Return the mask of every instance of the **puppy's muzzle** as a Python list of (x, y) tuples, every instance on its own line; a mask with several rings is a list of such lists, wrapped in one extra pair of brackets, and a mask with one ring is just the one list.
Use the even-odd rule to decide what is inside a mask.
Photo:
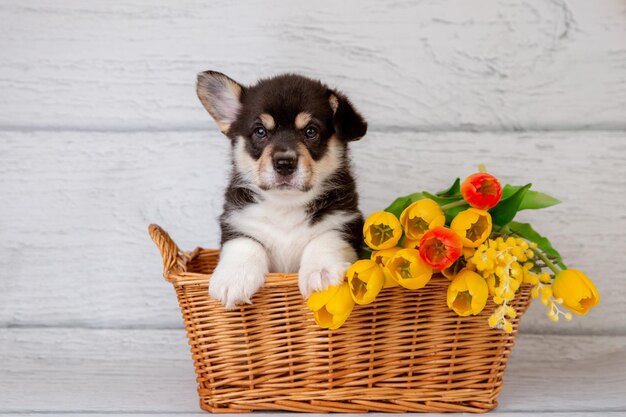
[(273, 155), (273, 166), (275, 171), (279, 174), (283, 176), (287, 176), (292, 174), (297, 168), (298, 162), (297, 155), (293, 152), (278, 152)]

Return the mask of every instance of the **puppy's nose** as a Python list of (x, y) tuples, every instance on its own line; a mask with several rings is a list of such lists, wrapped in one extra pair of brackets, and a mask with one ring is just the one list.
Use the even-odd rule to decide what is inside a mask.
[(297, 158), (290, 155), (282, 155), (275, 155), (273, 159), (273, 165), (276, 172), (284, 176), (292, 174), (296, 170), (297, 166)]

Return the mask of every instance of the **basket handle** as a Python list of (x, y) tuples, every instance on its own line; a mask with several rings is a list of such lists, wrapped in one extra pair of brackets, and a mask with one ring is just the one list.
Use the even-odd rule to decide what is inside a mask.
[(168, 233), (159, 226), (155, 224), (150, 224), (148, 227), (148, 232), (153, 241), (156, 245), (163, 259), (163, 276), (168, 280), (168, 276), (172, 273), (186, 272), (186, 265), (188, 258), (186, 254), (182, 252), (171, 238)]

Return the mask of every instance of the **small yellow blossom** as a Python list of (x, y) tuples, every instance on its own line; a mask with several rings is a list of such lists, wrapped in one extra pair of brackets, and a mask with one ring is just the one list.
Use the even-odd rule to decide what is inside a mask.
[(567, 269), (558, 273), (552, 285), (553, 294), (556, 299), (561, 299), (564, 306), (576, 314), (581, 315), (586, 315), (590, 308), (596, 306), (600, 300), (599, 294), (593, 282), (580, 271), (575, 269)]
[(500, 290), (501, 286), (500, 277), (494, 274), (489, 274), (485, 279), (488, 285), (488, 287), (490, 295), (495, 296)]
[(354, 301), (360, 305), (365, 305), (373, 302), (376, 297), (383, 287), (385, 280), (382, 268), (373, 260), (359, 260), (352, 264), (346, 273), (347, 281), (350, 289), (350, 293)]
[(491, 215), (486, 211), (473, 208), (470, 208), (459, 213), (452, 221), (450, 227), (454, 231), (460, 236), (465, 247), (476, 248), (486, 240), (491, 233), (492, 227), (492, 222)]
[(419, 251), (413, 249), (401, 249), (392, 257), (385, 268), (390, 277), (403, 287), (410, 289), (418, 289), (424, 287), (429, 281), (432, 276), (433, 269), (421, 259)]
[(445, 226), (445, 216), (441, 208), (434, 200), (426, 198), (415, 202), (408, 206), (402, 213), (400, 217), (400, 221), (404, 229), (406, 235), (408, 239), (419, 241), (424, 233), (437, 227)]
[(481, 312), (485, 307), (488, 297), (488, 289), (487, 284), (483, 278), (475, 272), (467, 270), (463, 270), (457, 274), (448, 287), (447, 296), (447, 301), (448, 307), (454, 310), (458, 315), (462, 316), (475, 315)]
[(355, 303), (350, 293), (350, 289), (347, 282), (344, 281), (341, 285), (331, 286), (323, 291), (314, 293), (307, 299), (307, 306), (314, 314), (314, 318), (317, 324), (322, 328), (334, 330), (343, 325), (351, 313)]
[[(515, 309), (507, 304), (513, 300), (522, 283), (526, 283), (540, 285), (541, 280), (545, 279), (544, 273), (536, 273), (532, 271), (534, 264), (531, 260), (534, 255), (530, 248), (534, 246), (523, 239), (510, 237), (506, 239), (499, 237), (495, 239), (489, 239), (479, 246), (471, 259), (472, 263), (485, 279), (488, 286), (490, 295), (498, 306), (495, 313), (489, 319), (489, 325), (511, 333), (514, 325), (508, 320), (516, 317)], [(540, 289), (536, 287), (531, 294), (535, 298), (541, 293), (542, 297), (546, 297), (546, 304), (551, 296), (551, 290), (545, 285)]]
[(402, 227), (398, 219), (391, 213), (380, 211), (374, 213), (367, 218), (364, 224), (363, 230), (364, 240), (367, 245), (371, 248), (377, 250), (387, 249), (396, 246), (402, 235)]

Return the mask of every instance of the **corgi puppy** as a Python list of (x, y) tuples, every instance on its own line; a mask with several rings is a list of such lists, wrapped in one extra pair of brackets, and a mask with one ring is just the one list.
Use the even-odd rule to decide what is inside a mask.
[(243, 86), (222, 73), (207, 70), (199, 74), (197, 80), (197, 96), (219, 128), (230, 139), (232, 162), (229, 185), (226, 190), (223, 212), (220, 218), (221, 236), (221, 253), (219, 262), (210, 280), (209, 293), (229, 310), (250, 301), (263, 284), (267, 272), (299, 273), (299, 290), (306, 299), (313, 292), (341, 283), (347, 269), (356, 259), (361, 242), (363, 218), (358, 206), (358, 197), (348, 154), (348, 143), (359, 139), (365, 135), (368, 125), (345, 96), (318, 81), (297, 75), (288, 74), (260, 80), (253, 86)]

